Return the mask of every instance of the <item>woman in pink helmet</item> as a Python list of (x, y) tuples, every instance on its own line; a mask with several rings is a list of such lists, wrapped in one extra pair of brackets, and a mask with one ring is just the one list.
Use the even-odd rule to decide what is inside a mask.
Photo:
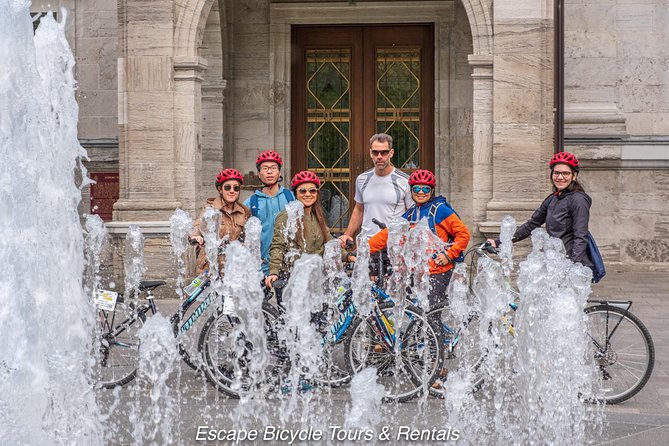
[[(213, 208), (219, 211), (220, 222), (218, 236), (228, 242), (236, 240), (242, 236), (245, 223), (251, 216), (250, 210), (239, 202), (240, 191), (243, 180), (242, 174), (236, 169), (228, 168), (220, 171), (216, 177), (215, 184), (220, 197), (208, 198), (205, 206), (194, 223), (194, 230), (188, 238), (191, 243), (197, 244), (196, 253), (196, 268), (198, 274), (209, 268), (204, 247), (204, 238), (200, 228), (201, 218), (207, 208)], [(220, 255), (219, 260), (219, 271), (222, 272), (224, 260)]]
[(265, 284), (269, 287), (278, 279), (280, 274), (284, 274), (292, 269), (292, 263), (297, 259), (293, 258), (291, 262), (285, 259), (285, 254), (292, 250), (303, 253), (323, 255), (325, 242), (332, 239), (324, 214), (320, 199), (319, 189), (321, 182), (317, 175), (310, 171), (301, 171), (294, 175), (291, 182), (291, 188), (297, 199), (304, 205), (304, 216), (293, 240), (286, 240), (284, 229), (287, 223), (288, 217), (285, 210), (277, 215), (270, 249), (269, 274), (265, 279)]
[[(578, 180), (579, 172), (579, 161), (575, 155), (569, 152), (557, 152), (549, 162), (551, 180), (553, 184), (553, 191), (527, 221), (516, 230), (512, 239), (513, 242), (520, 241), (528, 237), (534, 229), (545, 224), (547, 233), (553, 237), (560, 238), (564, 244), (567, 256), (574, 262), (579, 262), (593, 269), (593, 265), (587, 254), (587, 240), (590, 208), (592, 200), (585, 192), (583, 187)], [(489, 240), (496, 247), (500, 240)]]

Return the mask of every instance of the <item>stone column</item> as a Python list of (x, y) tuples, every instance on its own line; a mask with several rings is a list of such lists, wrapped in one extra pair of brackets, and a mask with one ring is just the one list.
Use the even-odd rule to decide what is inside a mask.
[(114, 206), (113, 217), (115, 221), (166, 220), (181, 203), (176, 199), (174, 131), (173, 33), (173, 2), (169, 0), (147, 0), (140, 4), (132, 0), (121, 0), (118, 4), (119, 38), (118, 78), (119, 104), (119, 153), (120, 199)]
[(174, 69), (174, 118), (175, 177), (176, 197), (182, 204), (184, 210), (194, 212), (197, 207), (201, 205), (199, 195), (202, 183), (201, 173), (202, 169), (202, 150), (200, 138), (202, 123), (201, 89), (202, 75), (207, 65), (205, 60), (201, 57), (182, 56), (175, 58)]
[(472, 74), (473, 84), (473, 222), (479, 226), (479, 230), (483, 231), (482, 225), (486, 222), (486, 206), (492, 198), (493, 174), (492, 156), (493, 128), (493, 59), (491, 55), (471, 54), (468, 59), (473, 70)]
[(512, 214), (520, 224), (551, 191), (547, 164), (553, 152), (553, 12), (551, 3), (543, 0), (496, 0), (494, 4), (493, 85), (493, 152), (492, 161), (493, 175), (492, 200), (487, 204), (486, 220), (480, 227), (485, 236), (494, 236), (504, 215)]

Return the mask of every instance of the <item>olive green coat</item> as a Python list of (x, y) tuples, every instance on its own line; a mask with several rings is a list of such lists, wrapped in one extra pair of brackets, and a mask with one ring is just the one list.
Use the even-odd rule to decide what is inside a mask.
[[(324, 238), (316, 217), (313, 213), (305, 213), (303, 220), (303, 229), (298, 224), (297, 236), (292, 240), (287, 241), (284, 232), (288, 218), (286, 210), (278, 213), (276, 218), (273, 237), (270, 249), (270, 275), (279, 275), (280, 272), (287, 272), (291, 270), (294, 262), (299, 258), (302, 253), (323, 255), (325, 243), (332, 239), (331, 233), (327, 233), (327, 238)], [(286, 254), (292, 252), (296, 253), (288, 259), (286, 259)]]

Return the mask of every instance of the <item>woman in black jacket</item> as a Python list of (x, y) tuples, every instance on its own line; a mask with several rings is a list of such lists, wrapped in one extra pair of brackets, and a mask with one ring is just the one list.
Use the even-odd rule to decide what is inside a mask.
[[(545, 223), (547, 232), (550, 236), (560, 238), (564, 244), (567, 256), (574, 262), (578, 262), (592, 269), (592, 264), (587, 255), (587, 237), (591, 199), (585, 192), (578, 180), (579, 162), (574, 154), (567, 152), (558, 152), (552, 158), (549, 164), (553, 186), (553, 193), (544, 200), (541, 205), (526, 222), (517, 229), (512, 238), (512, 242), (520, 241), (528, 237), (535, 228), (539, 227)], [(489, 240), (495, 247), (500, 242)]]

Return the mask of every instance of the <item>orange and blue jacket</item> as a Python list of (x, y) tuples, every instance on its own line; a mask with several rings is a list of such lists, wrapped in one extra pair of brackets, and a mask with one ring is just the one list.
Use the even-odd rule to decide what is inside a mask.
[[(409, 221), (412, 227), (422, 219), (427, 218), (430, 229), (443, 241), (451, 244), (445, 254), (452, 260), (457, 259), (467, 247), (470, 239), (470, 233), (468, 229), (448, 203), (443, 197), (437, 195), (422, 205), (415, 204), (404, 213), (402, 217)], [(370, 251), (374, 253), (379, 251), (386, 247), (388, 238), (388, 229), (385, 228), (369, 239)], [(428, 260), (430, 275), (447, 272), (454, 267), (452, 262), (439, 266), (431, 256)]]

